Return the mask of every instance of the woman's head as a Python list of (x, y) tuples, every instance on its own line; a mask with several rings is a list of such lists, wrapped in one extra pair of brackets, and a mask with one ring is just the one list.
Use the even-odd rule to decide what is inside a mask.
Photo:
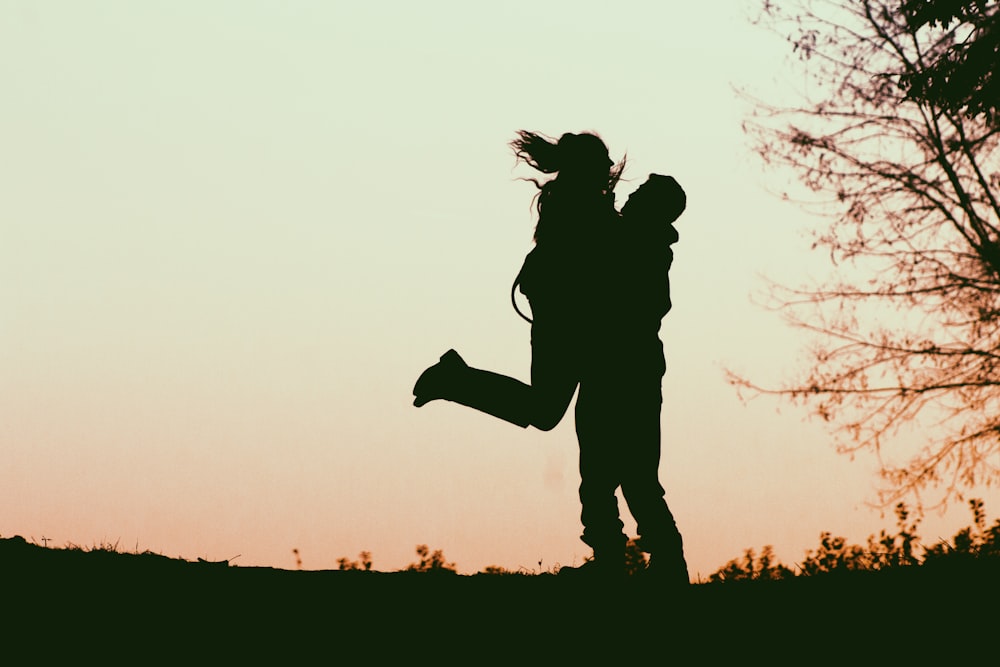
[(625, 167), (625, 158), (616, 164), (610, 157), (607, 147), (601, 138), (594, 133), (564, 134), (557, 140), (532, 132), (521, 130), (510, 144), (518, 158), (544, 174), (556, 174), (554, 178), (543, 183), (529, 178), (539, 189), (536, 206), (539, 216), (535, 232), (535, 240), (572, 236), (579, 232), (579, 225), (590, 219), (597, 219), (614, 210), (613, 192)]
[[(557, 141), (538, 133), (521, 130), (510, 144), (518, 158), (544, 174), (556, 174), (556, 178), (564, 183), (586, 189), (598, 190), (604, 193), (612, 191), (620, 178), (625, 165), (625, 158), (616, 164), (610, 157), (608, 149), (601, 138), (593, 133), (565, 133)], [(541, 184), (534, 181), (541, 189)]]

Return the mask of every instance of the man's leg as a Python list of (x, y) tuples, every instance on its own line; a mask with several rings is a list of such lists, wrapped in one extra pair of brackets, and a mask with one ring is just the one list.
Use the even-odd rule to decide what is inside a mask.
[(624, 437), (621, 443), (622, 487), (623, 495), (636, 522), (640, 547), (651, 554), (651, 568), (666, 579), (688, 583), (688, 573), (683, 551), (683, 540), (665, 498), (665, 491), (659, 480), (659, 466), (661, 455), (661, 435), (660, 420), (662, 396), (660, 377), (652, 378), (632, 379), (619, 395), (622, 399), (620, 406)]

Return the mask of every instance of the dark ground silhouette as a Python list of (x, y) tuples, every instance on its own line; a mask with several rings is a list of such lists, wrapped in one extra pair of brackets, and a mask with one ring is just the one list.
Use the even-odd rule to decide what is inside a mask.
[(158, 555), (46, 548), (16, 538), (0, 539), (0, 570), (3, 574), (5, 652), (31, 637), (45, 636), (45, 642), (31, 647), (46, 665), (61, 655), (143, 663), (176, 658), (185, 664), (325, 662), (404, 660), (418, 664), (563, 664), (564, 659), (638, 664), (652, 658), (683, 664), (726, 664), (762, 660), (771, 664), (896, 663), (917, 656), (927, 665), (938, 655), (949, 664), (972, 663), (977, 656), (995, 656), (996, 596), (1000, 591), (1000, 568), (996, 561), (940, 563), (938, 567), (911, 567), (879, 572), (845, 573), (777, 581), (701, 584), (669, 592), (642, 585), (614, 584), (548, 575), (441, 575), (414, 572), (304, 571), (187, 561)]

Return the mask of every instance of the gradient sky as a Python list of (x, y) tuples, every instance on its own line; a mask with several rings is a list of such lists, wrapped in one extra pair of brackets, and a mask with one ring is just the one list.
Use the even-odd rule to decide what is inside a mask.
[[(685, 539), (691, 575), (705, 577), (747, 548), (772, 544), (783, 563), (798, 562), (824, 529), (858, 542), (895, 522), (865, 505), (875, 497), (874, 459), (837, 455), (825, 424), (806, 420), (807, 411), (766, 398), (743, 404), (723, 376), (727, 366), (769, 385), (789, 377), (805, 360), (804, 341), (775, 315), (752, 303), (766, 275), (796, 283), (825, 258), (808, 253), (807, 229), (818, 223), (765, 191), (793, 175), (762, 174), (739, 129), (747, 110), (733, 93), (733, 85), (775, 91), (798, 76), (786, 63), (784, 42), (748, 24), (744, 3), (566, 2), (117, 1), (0, 0), (0, 463), (0, 533), (88, 546), (108, 543), (175, 556), (284, 567), (328, 568), (367, 549), (379, 570), (402, 569), (425, 543), (469, 573), (489, 565), (535, 569), (582, 562), (575, 435), (571, 416), (552, 432), (525, 431), (448, 403), (412, 408), (412, 382), (448, 347), (457, 348), (471, 364), (528, 379), (530, 330), (509, 305), (509, 287), (531, 242), (533, 189), (507, 147), (516, 130), (600, 132), (616, 158), (627, 152), (629, 164), (619, 203), (653, 170), (677, 176), (689, 196), (672, 274), (674, 308), (665, 321), (664, 450), (661, 478)], [(923, 538), (949, 537), (971, 517), (962, 506), (922, 523)], [(1000, 504), (982, 492), (990, 517)]]

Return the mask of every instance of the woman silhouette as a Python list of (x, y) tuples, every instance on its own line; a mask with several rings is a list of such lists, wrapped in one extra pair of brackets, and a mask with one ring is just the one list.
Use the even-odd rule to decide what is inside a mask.
[[(582, 572), (614, 577), (623, 574), (626, 541), (615, 494), (619, 485), (639, 528), (643, 549), (652, 553), (649, 571), (672, 583), (688, 583), (681, 539), (659, 483), (661, 379), (663, 374), (662, 345), (658, 339), (659, 321), (670, 307), (666, 275), (672, 255), (669, 246), (677, 236), (652, 236), (646, 230), (624, 239), (620, 232), (639, 228), (639, 224), (624, 226), (614, 206), (614, 191), (626, 161), (613, 162), (603, 141), (596, 134), (563, 134), (558, 141), (522, 130), (511, 144), (516, 156), (540, 172), (557, 175), (543, 184), (536, 181), (538, 222), (534, 233), (535, 246), (526, 258), (516, 281), (531, 307), (531, 384), (470, 366), (452, 349), (420, 376), (413, 389), (417, 408), (437, 398), (459, 403), (523, 427), (551, 430), (561, 421), (578, 386), (576, 427), (580, 451), (582, 540), (594, 549), (594, 558), (580, 568), (563, 568), (559, 573)], [(648, 231), (652, 220), (669, 224), (684, 208), (683, 192), (678, 185), (666, 195), (671, 201), (664, 207), (663, 188), (653, 188), (648, 180), (633, 196), (632, 217)], [(607, 313), (594, 304), (614, 304)], [(652, 238), (665, 239), (662, 244), (649, 243)]]
[(437, 398), (465, 405), (523, 427), (532, 426), (546, 432), (561, 422), (579, 382), (579, 371), (587, 345), (583, 329), (589, 316), (587, 306), (595, 295), (595, 265), (599, 260), (602, 241), (607, 239), (617, 218), (613, 190), (624, 167), (624, 160), (615, 165), (603, 141), (596, 134), (563, 134), (557, 142), (536, 133), (521, 131), (511, 144), (516, 156), (540, 172), (557, 176), (543, 184), (533, 181), (539, 189), (536, 207), (539, 216), (534, 235), (535, 247), (526, 258), (518, 277), (521, 292), (528, 298), (533, 318), (531, 329), (531, 384), (502, 375), (469, 367), (455, 350), (450, 350), (419, 377), (413, 391), (417, 408)]

